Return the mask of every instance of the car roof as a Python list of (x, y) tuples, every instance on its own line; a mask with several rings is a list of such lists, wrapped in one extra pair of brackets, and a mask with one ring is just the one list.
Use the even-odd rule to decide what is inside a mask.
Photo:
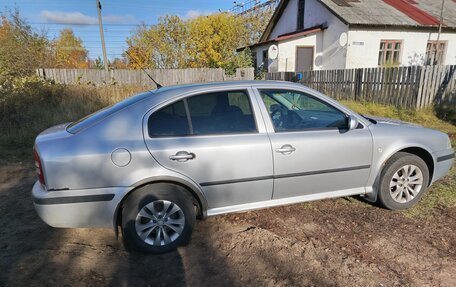
[(278, 85), (282, 86), (286, 85), (295, 86), (300, 84), (285, 81), (263, 80), (241, 80), (239, 81), (228, 81), (212, 82), (198, 83), (186, 84), (167, 86), (161, 88), (157, 90), (157, 92), (168, 91), (191, 90), (196, 90), (200, 89), (221, 87), (225, 88), (225, 87), (248, 86), (254, 86), (259, 85), (263, 86)]
[(232, 81), (216, 82), (198, 83), (177, 85), (161, 87), (161, 88), (150, 91), (151, 95), (149, 103), (159, 103), (183, 94), (216, 89), (220, 88), (221, 89), (245, 88), (251, 86), (255, 86), (281, 88), (291, 87), (307, 88), (301, 84), (290, 82), (282, 81), (260, 80), (244, 80), (242, 81)]
[(249, 87), (280, 88), (282, 89), (291, 88), (297, 88), (303, 90), (311, 90), (311, 89), (301, 84), (292, 82), (268, 80), (244, 80), (242, 81), (230, 81), (216, 82), (198, 83), (167, 86), (147, 92), (150, 96), (144, 98), (141, 102), (141, 104), (145, 104), (152, 107), (185, 94), (190, 94), (208, 91), (208, 92), (220, 89), (221, 92), (224, 89), (245, 89)]

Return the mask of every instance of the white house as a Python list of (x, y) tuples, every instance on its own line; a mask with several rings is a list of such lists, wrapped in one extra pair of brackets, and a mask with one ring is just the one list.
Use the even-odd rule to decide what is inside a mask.
[[(267, 69), (271, 72), (314, 70), (359, 68), (397, 65), (408, 66), (412, 65), (435, 64), (445, 65), (456, 64), (456, 1), (450, 0), (445, 1), (440, 37), (438, 35), (442, 0), (282, 0), (277, 8), (258, 43), (250, 46), (254, 56), (256, 67)], [(268, 57), (268, 48), (271, 53)]]

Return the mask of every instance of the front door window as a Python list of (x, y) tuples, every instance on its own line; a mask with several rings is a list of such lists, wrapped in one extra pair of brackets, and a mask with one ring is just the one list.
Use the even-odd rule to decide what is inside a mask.
[(328, 104), (309, 95), (301, 92), (285, 90), (260, 90), (260, 94), (267, 108), (276, 132), (307, 130), (324, 129), (347, 129), (347, 125), (348, 121), (346, 115), (342, 112)]

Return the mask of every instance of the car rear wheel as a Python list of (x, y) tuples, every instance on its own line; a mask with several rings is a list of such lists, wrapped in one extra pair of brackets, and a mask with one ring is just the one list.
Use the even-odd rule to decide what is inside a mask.
[(196, 218), (192, 198), (183, 188), (177, 185), (160, 183), (143, 187), (133, 192), (125, 201), (122, 216), (122, 232), (125, 244), (128, 248), (150, 253), (162, 253), (170, 251), (181, 245), (187, 244), (191, 236), (192, 231)]
[(386, 164), (382, 171), (379, 186), (378, 202), (383, 206), (389, 209), (396, 210), (406, 209), (416, 204), (423, 196), (428, 186), (429, 180), (429, 171), (425, 162), (419, 157), (409, 153), (399, 152), (392, 157)]

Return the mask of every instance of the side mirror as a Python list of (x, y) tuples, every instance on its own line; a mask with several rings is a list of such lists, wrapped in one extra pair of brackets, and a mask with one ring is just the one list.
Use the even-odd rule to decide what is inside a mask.
[(348, 116), (348, 129), (351, 130), (355, 129), (357, 128), (359, 124), (358, 120), (354, 117), (352, 116)]

